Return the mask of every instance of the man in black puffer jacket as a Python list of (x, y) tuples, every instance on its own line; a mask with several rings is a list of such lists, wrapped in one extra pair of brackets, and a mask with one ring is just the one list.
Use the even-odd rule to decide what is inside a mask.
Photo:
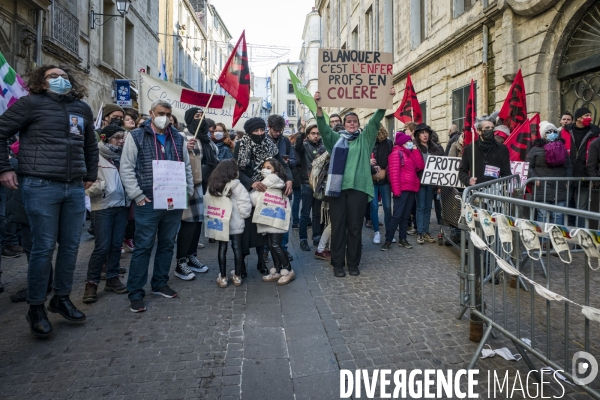
[[(28, 84), (30, 95), (22, 97), (0, 116), (0, 183), (13, 190), (17, 189), (17, 177), (9, 161), (6, 143), (9, 138), (20, 131), (19, 170), (23, 176), (22, 193), (25, 209), (30, 222), (32, 243), (28, 274), (28, 301), (30, 308), (27, 314), (31, 333), (43, 338), (53, 332), (45, 310), (46, 292), (55, 246), (59, 243), (53, 284), (54, 294), (48, 306), (49, 311), (58, 313), (71, 322), (83, 322), (87, 318), (69, 300), (85, 211), (85, 189), (91, 186), (96, 179), (99, 160), (97, 142), (94, 135), (93, 116), (91, 109), (82, 99), (88, 93), (77, 72), (68, 67), (48, 65), (37, 68), (31, 74)], [(75, 133), (70, 127), (75, 119), (84, 134)]]

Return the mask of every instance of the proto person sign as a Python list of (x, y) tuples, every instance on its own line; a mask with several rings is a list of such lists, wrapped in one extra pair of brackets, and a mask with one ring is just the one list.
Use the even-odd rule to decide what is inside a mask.
[(393, 58), (392, 53), (385, 53), (373, 51), (363, 51), (342, 49), (338, 50), (319, 49), (318, 76), (318, 87), (321, 97), (320, 105), (325, 106), (380, 109), (393, 109), (393, 98), (388, 94), (393, 83)]
[(461, 161), (461, 157), (434, 156), (429, 155), (423, 173), (421, 183), (423, 184), (437, 186), (446, 186), (463, 188), (464, 186), (459, 177), (459, 169)]

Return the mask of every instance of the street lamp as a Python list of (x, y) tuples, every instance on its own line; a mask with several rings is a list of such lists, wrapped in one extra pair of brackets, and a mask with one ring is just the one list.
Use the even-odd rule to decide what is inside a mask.
[[(95, 29), (96, 26), (102, 26), (112, 18), (123, 17), (128, 13), (131, 1), (132, 0), (116, 0), (116, 4), (117, 10), (120, 14), (99, 14), (95, 13), (93, 9), (91, 10), (90, 15), (90, 29)], [(95, 18), (99, 16), (107, 16), (112, 17), (100, 24), (100, 18)]]

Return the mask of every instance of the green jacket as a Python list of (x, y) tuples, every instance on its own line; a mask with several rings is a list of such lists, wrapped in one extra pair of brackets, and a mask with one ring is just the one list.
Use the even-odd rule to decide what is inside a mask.
[[(342, 182), (342, 190), (349, 189), (359, 190), (367, 194), (370, 202), (373, 198), (374, 192), (370, 163), (370, 158), (375, 144), (381, 121), (385, 114), (385, 110), (380, 109), (375, 112), (358, 138), (350, 142), (348, 154)], [(334, 132), (326, 122), (324, 117), (317, 117), (317, 123), (319, 131), (322, 137), (325, 149), (331, 154), (334, 146), (340, 137), (338, 133)]]

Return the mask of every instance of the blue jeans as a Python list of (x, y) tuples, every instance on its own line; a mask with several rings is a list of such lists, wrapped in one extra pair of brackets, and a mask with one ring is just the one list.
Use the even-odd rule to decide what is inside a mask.
[(52, 261), (57, 241), (59, 245), (55, 263), (53, 287), (55, 295), (70, 295), (80, 240), (80, 236), (85, 210), (85, 195), (82, 181), (66, 182), (61, 182), (26, 176), (23, 180), (22, 193), (24, 205), (30, 223), (32, 244), (28, 272), (28, 289), (27, 302), (32, 305), (41, 305), (45, 303), (48, 278), (52, 269)]
[(106, 280), (118, 276), (120, 263), (121, 248), (127, 224), (128, 211), (128, 207), (113, 207), (102, 210), (98, 210), (94, 212), (95, 231), (95, 246), (90, 258), (88, 265), (87, 280), (89, 282), (100, 283), (102, 267), (106, 261), (107, 268), (106, 275)]
[(307, 232), (309, 219), (311, 218), (311, 209), (312, 211), (312, 239), (319, 238), (321, 234), (320, 229), (321, 202), (313, 197), (313, 191), (309, 184), (302, 184), (302, 204), (299, 229), (299, 240), (308, 240), (308, 234)]
[[(551, 224), (564, 225), (564, 213), (558, 213), (544, 210), (542, 209), (538, 209), (538, 216), (537, 220), (540, 222), (546, 222)], [(566, 201), (559, 201), (557, 202), (546, 202), (547, 204), (551, 204), (562, 207), (566, 207)], [(549, 215), (549, 219), (547, 221), (547, 212)]]
[(429, 233), (429, 229), (433, 197), (433, 187), (429, 185), (421, 185), (416, 197), (416, 205), (417, 209), (416, 211), (417, 233), (422, 234)]
[(384, 218), (385, 230), (389, 226), (391, 217), (391, 191), (390, 184), (384, 184), (382, 185), (374, 185), (374, 197), (371, 202), (371, 218), (374, 232), (379, 232), (379, 226), (378, 209), (379, 211), (378, 198), (380, 194), (382, 198), (382, 204), (384, 212)]
[(301, 192), (301, 188), (294, 188), (293, 190), (292, 201), (292, 225), (299, 225), (299, 216), (300, 204), (302, 196)]
[(157, 248), (155, 253), (153, 274), (151, 282), (152, 291), (158, 291), (167, 285), (171, 263), (173, 256), (176, 237), (181, 220), (183, 210), (153, 210), (153, 203), (147, 203), (142, 206), (135, 206), (134, 210), (136, 225), (134, 241), (135, 245), (130, 264), (130, 268), (127, 282), (128, 296), (130, 300), (142, 299), (145, 295), (144, 287), (148, 280), (148, 271), (151, 254), (157, 238)]

